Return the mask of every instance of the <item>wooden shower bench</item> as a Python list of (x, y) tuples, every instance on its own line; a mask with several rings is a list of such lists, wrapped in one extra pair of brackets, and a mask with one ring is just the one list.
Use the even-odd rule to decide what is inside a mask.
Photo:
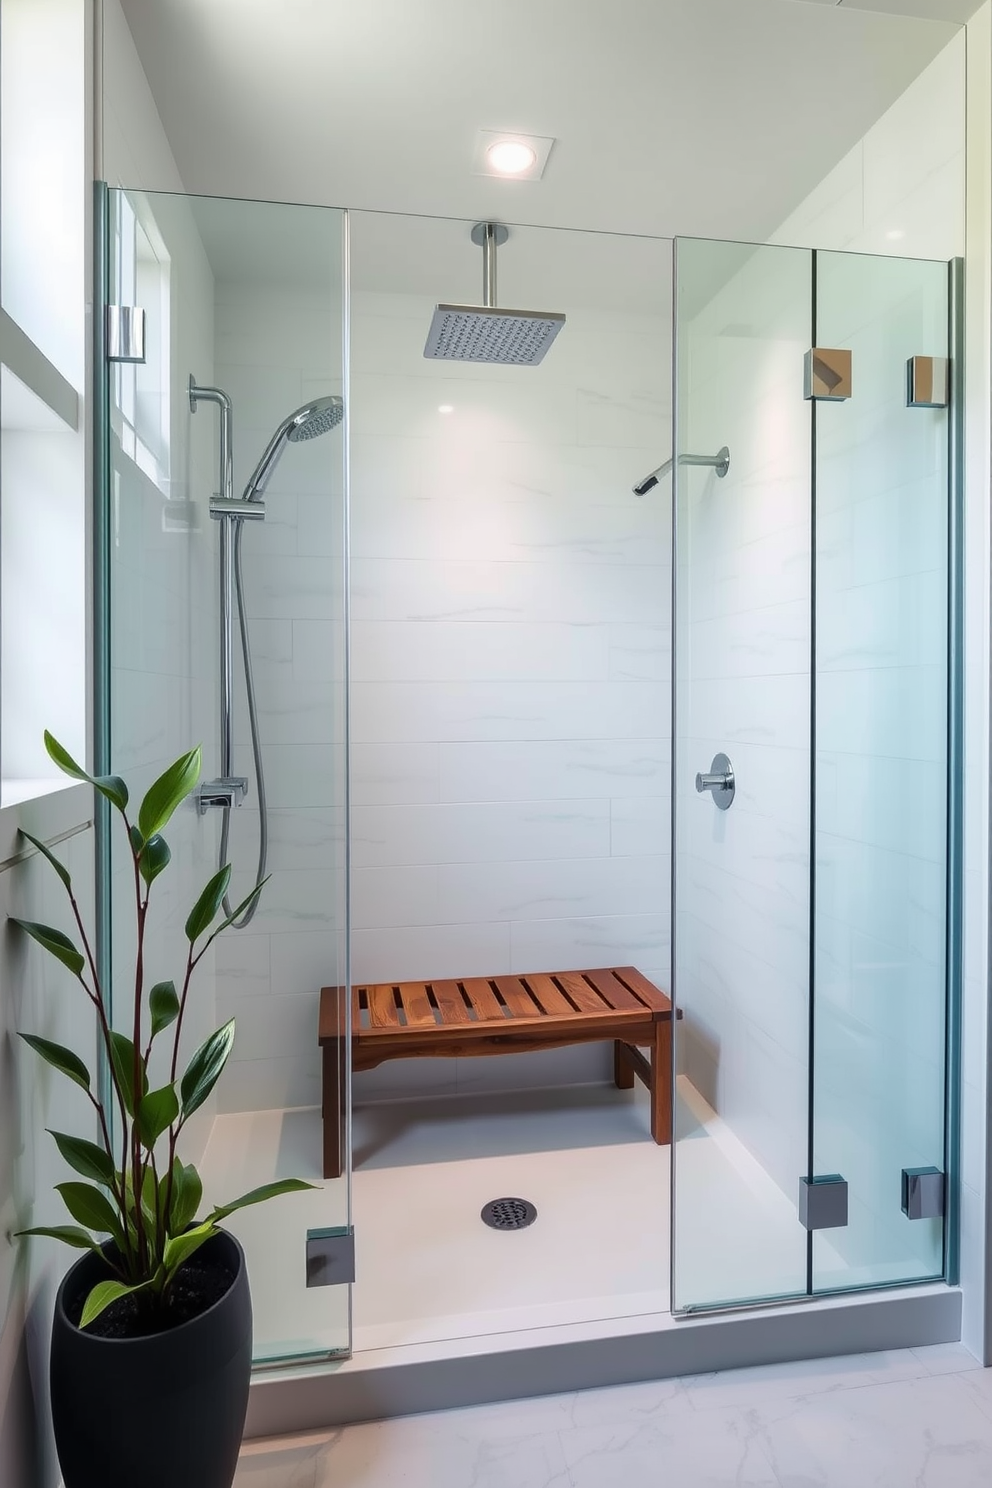
[[(372, 1069), (387, 1060), (408, 1057), (469, 1056), (519, 1052), (609, 1040), (614, 1040), (614, 1079), (618, 1088), (632, 1088), (636, 1074), (647, 1085), (651, 1098), (651, 1133), (657, 1144), (671, 1142), (671, 1000), (632, 966), (486, 978), (423, 981), (354, 986), (352, 993), (352, 1068), (357, 1071)], [(323, 1177), (341, 1176), (344, 1154), (344, 1001), (341, 988), (327, 987), (320, 994), (319, 1041), (322, 1051)], [(650, 1048), (650, 1060), (638, 1046)]]

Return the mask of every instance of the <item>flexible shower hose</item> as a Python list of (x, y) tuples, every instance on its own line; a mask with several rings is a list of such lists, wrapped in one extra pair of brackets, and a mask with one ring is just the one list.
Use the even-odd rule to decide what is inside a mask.
[[(244, 593), (242, 554), (243, 521), (238, 520), (235, 525), (233, 548), (233, 563), (250, 732), (259, 809), (259, 853), (256, 880), (256, 889), (266, 875), (268, 836), (267, 808), (262, 757), (259, 736), (256, 701)], [(222, 867), (226, 864), (229, 841), (231, 806), (223, 806), (218, 866)], [(257, 896), (240, 919), (231, 921), (233, 929), (244, 929), (254, 917), (259, 901)], [(223, 902), (224, 914), (230, 918), (232, 911), (229, 895), (225, 895)]]

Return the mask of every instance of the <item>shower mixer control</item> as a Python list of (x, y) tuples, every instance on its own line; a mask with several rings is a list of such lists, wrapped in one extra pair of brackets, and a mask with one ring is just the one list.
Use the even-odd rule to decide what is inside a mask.
[(729, 757), (723, 753), (718, 753), (713, 758), (709, 772), (696, 773), (695, 788), (698, 793), (711, 792), (714, 803), (721, 810), (727, 810), (733, 802), (735, 791), (735, 775)]
[(197, 813), (204, 816), (210, 809), (223, 808), (229, 809), (242, 805), (248, 790), (248, 781), (246, 777), (226, 777), (202, 783), (194, 793)]

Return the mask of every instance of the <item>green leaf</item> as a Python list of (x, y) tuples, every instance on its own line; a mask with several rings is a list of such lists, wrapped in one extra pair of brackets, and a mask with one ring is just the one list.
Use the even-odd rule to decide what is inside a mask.
[(215, 1223), (239, 1209), (263, 1202), (283, 1194), (313, 1189), (317, 1186), (298, 1179), (285, 1179), (261, 1186), (248, 1192), (232, 1202), (214, 1209), (208, 1218), (208, 1223)]
[(80, 1320), (79, 1327), (84, 1330), (108, 1307), (114, 1302), (125, 1296), (142, 1290), (149, 1283), (129, 1284), (117, 1281), (104, 1281), (99, 1283), (90, 1291), (85, 1302)]
[(235, 1027), (235, 1022), (232, 1018), (220, 1029), (208, 1037), (193, 1056), (181, 1081), (181, 1092), (183, 1116), (187, 1119), (207, 1099), (226, 1063), (233, 1046)]
[(77, 1172), (84, 1177), (113, 1188), (116, 1172), (113, 1160), (102, 1147), (87, 1140), (49, 1129), (64, 1160)]
[(271, 875), (267, 875), (261, 882), (256, 885), (230, 915), (226, 917), (214, 932), (213, 939), (228, 927), (244, 913), (252, 902), (256, 900), (271, 877)]
[(229, 864), (222, 867), (209, 881), (203, 890), (187, 919), (185, 929), (187, 939), (192, 945), (212, 922), (228, 889), (231, 875), (231, 868)]
[(57, 873), (66, 889), (71, 893), (72, 884), (70, 874), (63, 864), (51, 852), (45, 843), (36, 838), (21, 828), (20, 835), (45, 857)]
[(35, 1227), (15, 1232), (19, 1236), (38, 1236), (52, 1238), (79, 1249), (88, 1249), (102, 1254), (101, 1245), (83, 1229), (73, 1226), (54, 1226), (52, 1227)]
[(215, 1226), (208, 1221), (168, 1240), (164, 1248), (163, 1263), (167, 1274), (171, 1276), (193, 1253), (217, 1232)]
[(44, 734), (44, 743), (49, 756), (62, 771), (71, 777), (90, 783), (106, 798), (121, 811), (125, 811), (128, 801), (127, 788), (123, 780), (116, 776), (93, 777), (81, 768), (58, 741), (46, 730)]
[(159, 833), (147, 839), (141, 850), (138, 861), (139, 872), (148, 887), (164, 870), (171, 860), (171, 852), (165, 840)]
[(102, 1191), (89, 1184), (73, 1181), (59, 1184), (55, 1186), (73, 1219), (85, 1227), (98, 1233), (111, 1235), (116, 1240), (120, 1240), (121, 1232), (119, 1215)]
[(132, 849), (135, 854), (140, 854), (144, 844), (144, 840), (140, 831), (136, 825), (131, 825), (128, 834), (129, 839)]
[(87, 1091), (91, 1089), (91, 1078), (85, 1064), (74, 1052), (63, 1046), (38, 1036), (23, 1033), (19, 1036), (46, 1061)]
[(174, 1021), (178, 1015), (180, 1005), (174, 982), (168, 981), (154, 985), (149, 992), (149, 1003), (151, 1018), (151, 1031), (154, 1038)]
[(138, 826), (145, 843), (163, 829), (175, 810), (194, 788), (199, 778), (201, 765), (201, 752), (198, 746), (174, 762), (150, 787), (141, 804), (138, 817)]
[(71, 971), (75, 976), (80, 976), (85, 964), (83, 956), (69, 938), (59, 930), (38, 923), (11, 917), (12, 921)]
[[(135, 1113), (134, 1074), (135, 1054), (133, 1042), (121, 1033), (110, 1031), (111, 1059), (114, 1072), (124, 1100), (125, 1110), (128, 1115), (133, 1117)], [(147, 1093), (148, 1087), (147, 1073), (143, 1061), (139, 1061), (142, 1087), (138, 1097), (139, 1099)]]
[(174, 1158), (172, 1174), (173, 1178), (171, 1209), (168, 1221), (168, 1228), (173, 1235), (180, 1235), (194, 1220), (202, 1198), (202, 1183), (196, 1170), (192, 1164), (184, 1166), (179, 1158)]
[(136, 1124), (141, 1141), (146, 1148), (152, 1149), (160, 1136), (175, 1120), (179, 1113), (179, 1102), (173, 1085), (169, 1084), (143, 1096), (138, 1105)]

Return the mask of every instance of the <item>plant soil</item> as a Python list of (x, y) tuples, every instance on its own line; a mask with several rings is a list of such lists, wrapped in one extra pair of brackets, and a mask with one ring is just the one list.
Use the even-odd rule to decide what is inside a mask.
[[(203, 1314), (224, 1296), (236, 1279), (235, 1273), (226, 1266), (208, 1263), (192, 1256), (176, 1273), (165, 1301), (140, 1293), (120, 1298), (103, 1311), (85, 1330), (87, 1335), (108, 1339), (130, 1339), (158, 1334), (179, 1326)], [(78, 1327), (86, 1295), (81, 1291), (67, 1306), (68, 1319)]]

